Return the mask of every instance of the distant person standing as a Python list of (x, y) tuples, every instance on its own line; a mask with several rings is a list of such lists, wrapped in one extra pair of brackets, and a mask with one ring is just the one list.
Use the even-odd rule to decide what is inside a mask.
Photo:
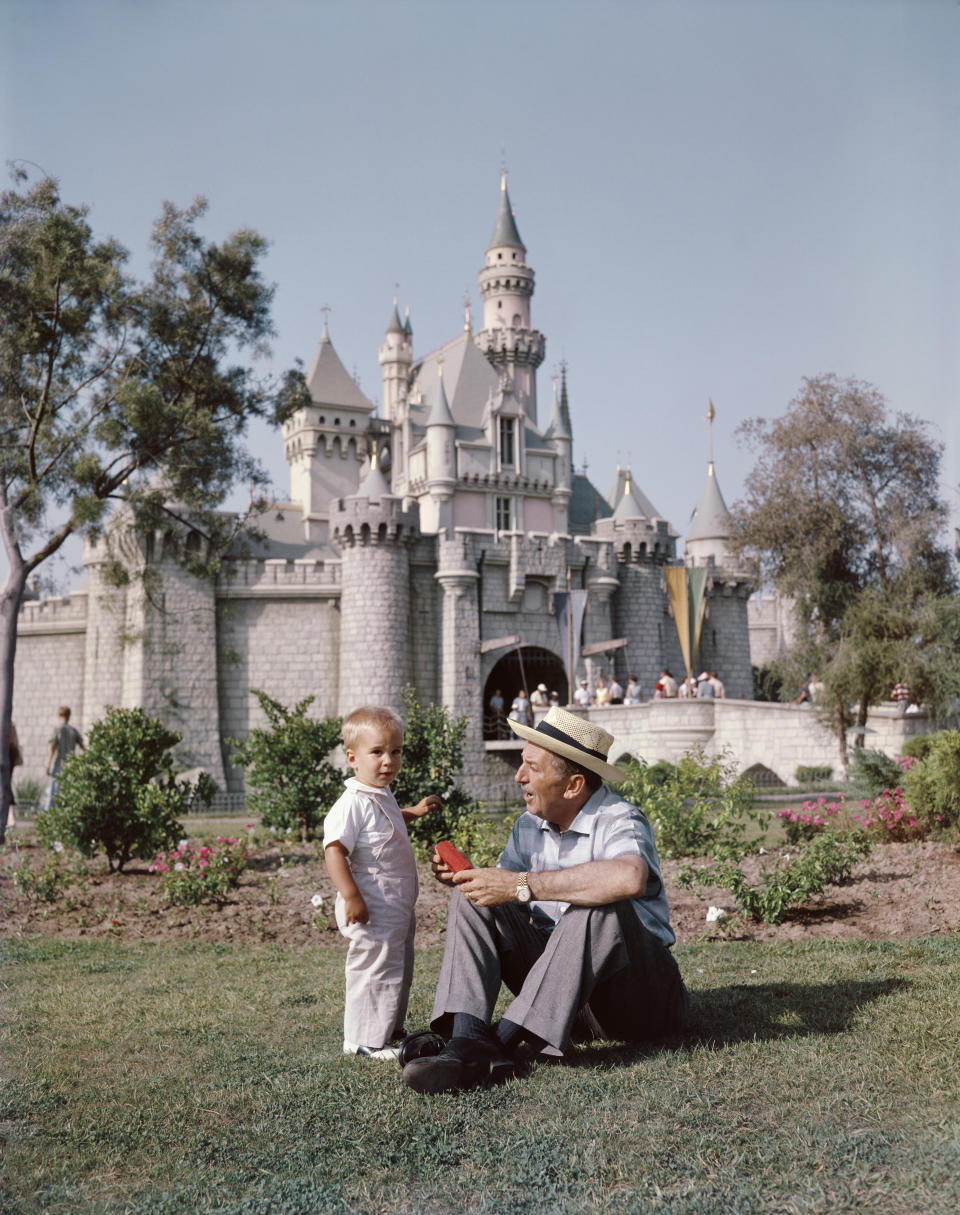
[(716, 695), (715, 688), (707, 672), (702, 672), (698, 678), (697, 697), (703, 699), (715, 699)]
[(507, 738), (508, 733), (506, 723), (505, 704), (501, 689), (497, 688), (487, 704), (490, 711), (492, 728), (497, 739)]
[(580, 707), (589, 707), (591, 703), (591, 696), (586, 678), (582, 678), (579, 682), (579, 686), (574, 692), (574, 703)]
[(898, 682), (893, 688), (889, 697), (896, 703), (899, 717), (905, 715), (910, 701), (910, 693), (908, 685), (902, 682)]
[(678, 685), (668, 668), (664, 668), (661, 672), (659, 681), (661, 688), (663, 698), (668, 699), (676, 698), (678, 693)]
[(725, 699), (726, 695), (725, 688), (722, 682), (719, 678), (715, 670), (711, 670), (709, 674), (709, 681), (713, 686), (716, 699)]
[(70, 724), (71, 709), (67, 706), (61, 706), (58, 710), (59, 723), (50, 740), (50, 749), (45, 772), (51, 779), (46, 800), (47, 810), (52, 805), (56, 795), (61, 771), (68, 757), (77, 749), (84, 750), (84, 744), (80, 732)]
[(629, 705), (634, 705), (643, 703), (643, 695), (641, 686), (636, 675), (630, 675), (626, 691), (625, 703)]
[(8, 754), (9, 758), (11, 789), (7, 825), (12, 828), (17, 826), (14, 810), (15, 800), (13, 790), (13, 769), (23, 764), (23, 756), (19, 744), (16, 728), (12, 720), (10, 725)]
[(548, 695), (548, 689), (544, 683), (540, 683), (530, 696), (530, 703), (533, 708), (544, 708), (548, 707), (549, 700)]
[(611, 680), (609, 691), (610, 691), (610, 705), (619, 705), (624, 703), (624, 689), (614, 674)]

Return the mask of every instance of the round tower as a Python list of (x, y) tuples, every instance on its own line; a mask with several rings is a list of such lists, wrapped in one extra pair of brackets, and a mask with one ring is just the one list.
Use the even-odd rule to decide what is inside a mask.
[(484, 328), (475, 335), (475, 342), (491, 363), (510, 377), (516, 397), (533, 423), (537, 424), (536, 370), (545, 357), (545, 337), (531, 326), (530, 302), (534, 289), (534, 271), (526, 262), (526, 250), (519, 235), (508, 195), (505, 171), (501, 176), (500, 200), (494, 230), (485, 254), (485, 264), (478, 277), (483, 306)]
[(401, 322), (395, 297), (392, 316), (385, 336), (385, 340), (378, 353), (379, 362), (382, 368), (382, 416), (396, 425), (402, 421), (406, 404), (410, 369), (412, 364), (412, 341), (406, 327)]
[(341, 627), (339, 661), (339, 712), (344, 715), (363, 703), (378, 703), (402, 710), (404, 687), (412, 682), (410, 663), (410, 584), (409, 549), (419, 537), (419, 508), (414, 502), (405, 510), (401, 499), (392, 494), (374, 458), (355, 493), (330, 503), (330, 535), (341, 554)]

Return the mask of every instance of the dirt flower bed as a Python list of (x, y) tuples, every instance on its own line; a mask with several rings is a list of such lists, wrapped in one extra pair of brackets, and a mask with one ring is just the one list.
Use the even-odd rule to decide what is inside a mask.
[[(28, 832), (18, 828), (8, 833), (8, 846), (0, 855), (0, 937), (39, 936), (157, 941), (186, 938), (211, 941), (281, 942), (299, 946), (339, 947), (343, 943), (333, 922), (333, 890), (315, 845), (279, 841), (251, 847), (248, 866), (222, 903), (189, 907), (171, 906), (161, 894), (159, 878), (138, 861), (122, 874), (110, 874), (103, 857), (87, 862), (88, 873), (72, 874), (53, 902), (33, 901), (15, 887), (14, 870), (25, 863), (38, 872), (48, 857)], [(734, 913), (733, 898), (724, 890), (686, 891), (673, 880), (682, 863), (669, 861), (662, 866), (679, 943), (707, 939), (797, 940), (811, 938), (858, 938), (913, 937), (956, 932), (960, 926), (960, 855), (946, 843), (879, 844), (844, 885), (830, 887), (778, 926), (745, 923), (733, 914), (708, 921), (707, 914), (712, 906)], [(418, 944), (427, 945), (443, 941), (448, 893), (423, 869), (418, 907)], [(759, 858), (752, 858), (747, 868), (759, 866)]]

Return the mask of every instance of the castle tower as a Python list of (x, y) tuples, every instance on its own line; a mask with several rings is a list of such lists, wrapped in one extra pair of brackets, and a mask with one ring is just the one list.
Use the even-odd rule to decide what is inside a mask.
[(456, 456), (455, 447), (456, 425), (449, 406), (443, 380), (443, 361), (438, 364), (438, 386), (432, 409), (426, 425), (427, 471), (427, 482), (430, 498), (430, 520), (424, 520), (425, 528), (430, 531), (448, 530), (452, 525), (450, 503), (456, 484)]
[(308, 531), (311, 520), (324, 519), (330, 499), (352, 493), (356, 486), (368, 446), (367, 429), (374, 407), (345, 369), (330, 339), (325, 319), (320, 343), (307, 372), (306, 379), (312, 400), (311, 405), (296, 411), (283, 424), (284, 453), (291, 470), (291, 501), (300, 505)]
[(500, 200), (493, 233), (485, 254), (485, 264), (478, 277), (483, 306), (483, 329), (475, 335), (474, 341), (493, 366), (505, 373), (513, 384), (514, 394), (531, 421), (537, 425), (536, 371), (545, 357), (545, 339), (542, 333), (531, 327), (530, 302), (534, 289), (534, 271), (526, 262), (526, 250), (519, 235), (510, 203), (504, 171), (501, 176)]
[(412, 340), (399, 316), (395, 298), (393, 312), (385, 337), (384, 343), (379, 350), (378, 357), (382, 370), (382, 417), (398, 426), (402, 421), (407, 401), (407, 390), (412, 359)]
[(404, 687), (413, 682), (410, 666), (411, 609), (409, 547), (420, 537), (418, 504), (414, 503), (404, 510), (402, 500), (392, 493), (374, 457), (355, 493), (329, 503), (330, 537), (341, 553), (341, 626), (339, 660), (339, 712), (344, 715), (362, 703), (377, 702), (401, 711)]
[(685, 543), (685, 562), (688, 566), (707, 565), (717, 567), (733, 564), (730, 554), (731, 518), (717, 480), (713, 458), (712, 443), (712, 423), (715, 416), (715, 409), (711, 400), (707, 417), (709, 432), (709, 458), (706, 482), (699, 504), (695, 510)]
[(566, 534), (568, 530), (568, 510), (572, 492), (572, 439), (568, 423), (569, 411), (563, 408), (566, 398), (566, 380), (564, 367), (562, 396), (558, 397), (556, 378), (553, 387), (553, 404), (550, 422), (545, 438), (557, 454), (556, 467), (556, 477), (552, 498), (554, 510), (554, 530), (559, 534)]

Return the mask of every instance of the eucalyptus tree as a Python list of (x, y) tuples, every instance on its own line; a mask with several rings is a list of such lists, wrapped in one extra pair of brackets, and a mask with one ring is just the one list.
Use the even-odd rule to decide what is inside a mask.
[[(21, 171), (0, 200), (0, 537), (9, 567), (0, 595), (0, 739), (8, 736), (12, 704), (18, 613), (29, 576), (73, 535), (93, 538), (102, 533), (113, 505), (122, 502), (137, 522), (155, 522), (176, 504), (210, 539), (204, 553), (215, 556), (244, 520), (215, 510), (238, 478), (262, 486), (263, 475), (243, 446), (243, 434), (251, 417), (279, 417), (304, 388), (301, 374), (292, 370), (275, 385), (255, 376), (249, 360), (266, 353), (273, 289), (260, 275), (267, 242), (253, 230), (239, 230), (216, 244), (197, 231), (207, 204), (200, 198), (184, 209), (165, 203), (152, 232), (153, 267), (147, 281), (137, 281), (126, 271), (127, 253), (114, 239), (96, 239), (85, 207), (64, 203), (55, 179), (30, 182)], [(0, 747), (0, 841), (7, 821), (11, 778), (6, 747)]]

